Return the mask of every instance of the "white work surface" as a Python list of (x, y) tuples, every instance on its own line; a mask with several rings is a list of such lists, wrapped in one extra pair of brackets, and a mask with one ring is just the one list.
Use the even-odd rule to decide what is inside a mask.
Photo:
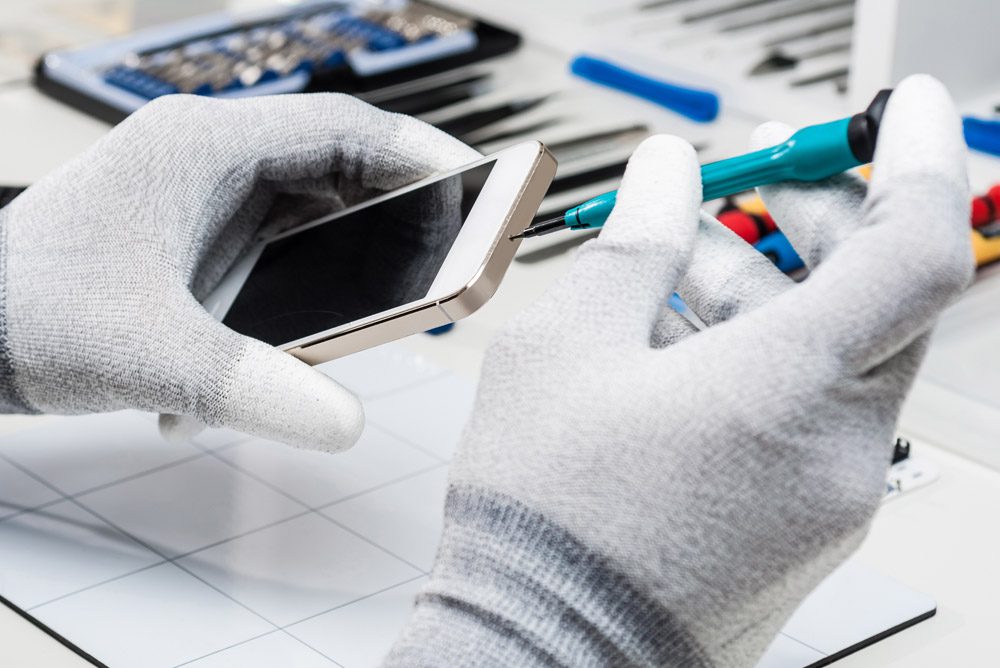
[[(883, 507), (857, 559), (938, 600), (937, 616), (837, 663), (843, 667), (938, 666), (953, 662), (968, 666), (995, 665), (998, 649), (994, 636), (1000, 598), (1000, 583), (995, 564), (1000, 548), (994, 517), (1000, 506), (1000, 474), (948, 450), (967, 450), (962, 442), (970, 409), (952, 392), (950, 420), (941, 413), (915, 416), (921, 434), (934, 433), (934, 444), (915, 438), (915, 452), (940, 466), (941, 480), (894, 500)], [(106, 132), (107, 126), (70, 110), (25, 87), (14, 86), (0, 93), (0, 142), (4, 156), (0, 163), (0, 184), (32, 182)], [(493, 331), (534, 297), (569, 264), (571, 254), (532, 264), (515, 263), (494, 301), (444, 337), (416, 336), (401, 343), (404, 347), (473, 380), (487, 340)], [(10, 610), (0, 607), (0, 664), (16, 668), (34, 666), (53, 668), (89, 665)], [(53, 418), (0, 417), (0, 433), (7, 434)], [(922, 397), (933, 396), (939, 383), (920, 383)], [(997, 292), (996, 276), (978, 291)], [(973, 453), (980, 460), (990, 461), (990, 453)]]

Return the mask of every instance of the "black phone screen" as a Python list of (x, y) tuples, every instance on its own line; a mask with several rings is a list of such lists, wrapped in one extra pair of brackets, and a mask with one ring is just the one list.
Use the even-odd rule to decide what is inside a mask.
[(280, 345), (423, 298), (432, 284), (495, 163), (488, 162), (338, 218), (267, 243), (222, 322), (238, 332), (274, 345)]

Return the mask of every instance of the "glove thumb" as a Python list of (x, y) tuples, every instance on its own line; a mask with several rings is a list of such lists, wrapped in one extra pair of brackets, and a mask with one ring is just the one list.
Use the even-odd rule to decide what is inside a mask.
[(181, 382), (184, 387), (185, 405), (171, 411), (181, 415), (161, 415), (160, 430), (168, 439), (189, 438), (204, 426), (226, 427), (298, 447), (333, 452), (348, 449), (358, 440), (364, 427), (364, 413), (359, 399), (338, 383), (294, 357), (262, 342), (240, 335), (221, 324), (196, 304), (198, 324), (192, 371)]

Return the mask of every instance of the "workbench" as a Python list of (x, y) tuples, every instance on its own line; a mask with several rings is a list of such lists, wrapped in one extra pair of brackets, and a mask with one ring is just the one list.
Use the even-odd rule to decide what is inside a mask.
[[(1000, 537), (993, 522), (1000, 505), (1000, 457), (990, 449), (1000, 445), (1000, 413), (994, 396), (981, 401), (958, 384), (942, 381), (942, 368), (956, 365), (979, 369), (981, 387), (1000, 388), (1000, 375), (988, 377), (997, 367), (996, 362), (983, 365), (974, 345), (963, 359), (962, 331), (985, 328), (995, 341), (1000, 340), (1000, 319), (983, 310), (984, 303), (1000, 314), (1000, 274), (987, 271), (974, 288), (969, 302), (947, 316), (929, 366), (934, 373), (921, 375), (905, 411), (900, 430), (912, 439), (915, 453), (939, 465), (941, 478), (927, 487), (907, 493), (883, 506), (859, 554), (860, 560), (914, 588), (931, 594), (939, 602), (936, 616), (837, 663), (844, 668), (934, 667), (951, 664), (969, 666), (994, 664), (997, 652), (995, 638), (1000, 579), (996, 571), (996, 555), (1000, 553)], [(7, 85), (0, 92), (0, 184), (30, 183), (78, 153), (107, 132), (110, 127), (39, 94), (27, 82)], [(458, 373), (475, 379), (485, 346), (492, 333), (562, 273), (573, 259), (571, 253), (534, 263), (515, 263), (494, 300), (445, 336), (411, 336), (403, 345)], [(0, 606), (0, 665), (15, 667), (69, 668), (90, 665), (11, 610)], [(977, 157), (973, 165), (973, 185), (981, 187), (1000, 173), (995, 161)], [(0, 436), (38, 423), (48, 417), (0, 416)]]

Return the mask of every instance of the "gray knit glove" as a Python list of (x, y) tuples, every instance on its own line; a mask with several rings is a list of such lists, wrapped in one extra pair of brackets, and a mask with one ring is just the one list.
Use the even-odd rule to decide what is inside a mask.
[[(189, 416), (211, 426), (221, 425), (302, 446), (336, 450), (351, 446), (363, 427), (363, 412), (357, 399), (337, 383), (281, 351), (232, 332), (208, 315), (200, 305), (234, 261), (262, 231), (277, 231), (419, 178), (475, 159), (478, 154), (450, 137), (414, 119), (383, 112), (347, 96), (303, 95), (228, 101), (182, 96), (160, 97), (129, 118), (78, 158), (47, 176), (0, 211), (0, 411), (76, 413), (132, 408)], [(166, 432), (188, 430), (189, 422), (167, 417), (160, 421)], [(431, 216), (413, 225), (434, 225)]]
[[(699, 217), (700, 187), (694, 150), (677, 138), (656, 137), (642, 144), (631, 159), (614, 212), (600, 238), (585, 245), (569, 274), (498, 336), (486, 357), (476, 406), (451, 470), (445, 529), (433, 574), (387, 666), (561, 666), (752, 667), (802, 598), (859, 544), (881, 499), (898, 411), (922, 357), (926, 336), (942, 309), (967, 286), (972, 272), (964, 146), (958, 117), (944, 88), (929, 77), (914, 77), (899, 86), (886, 109), (870, 189), (847, 175), (822, 185), (769, 187), (764, 194), (777, 220), (815, 270), (803, 284), (794, 284), (714, 220)], [(699, 332), (661, 305), (675, 287), (710, 327)], [(757, 139), (779, 140), (782, 129), (768, 126)]]

